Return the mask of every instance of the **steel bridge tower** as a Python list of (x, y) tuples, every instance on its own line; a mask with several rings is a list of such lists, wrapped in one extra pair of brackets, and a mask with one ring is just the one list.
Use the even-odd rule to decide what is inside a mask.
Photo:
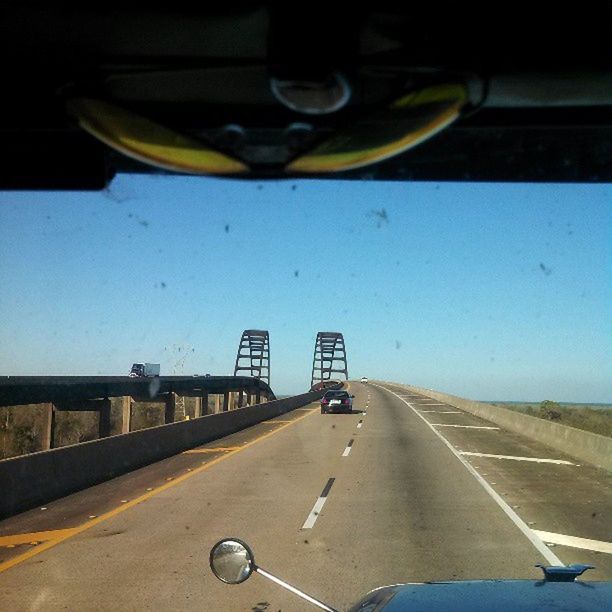
[(316, 339), (311, 380), (311, 388), (317, 382), (321, 382), (331, 380), (333, 373), (343, 374), (348, 381), (348, 371), (345, 346), (344, 341), (343, 334), (338, 332), (318, 332)]
[(248, 375), (262, 380), (270, 385), (270, 367), (269, 334), (267, 330), (244, 330), (239, 345), (235, 365), (234, 376), (248, 372)]

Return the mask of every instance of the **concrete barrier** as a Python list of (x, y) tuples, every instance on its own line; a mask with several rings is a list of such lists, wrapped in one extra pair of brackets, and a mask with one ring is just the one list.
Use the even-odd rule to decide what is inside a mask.
[(202, 444), (231, 434), (319, 399), (322, 392), (311, 392), (305, 394), (221, 413), (146, 429), (83, 443), (8, 459), (0, 461), (0, 518), (4, 518), (91, 486)]
[(505, 408), (471, 400), (431, 390), (409, 385), (397, 385), (397, 383), (386, 383), (402, 387), (408, 390), (445, 403), (492, 422), (511, 431), (524, 435), (565, 453), (577, 459), (607, 470), (612, 472), (612, 438), (556, 423)]

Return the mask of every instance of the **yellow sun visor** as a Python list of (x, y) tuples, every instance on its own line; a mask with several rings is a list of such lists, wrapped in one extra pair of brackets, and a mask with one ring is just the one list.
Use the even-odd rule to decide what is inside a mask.
[(168, 170), (196, 174), (235, 174), (248, 172), (248, 166), (231, 157), (207, 147), (203, 143), (185, 136), (131, 112), (103, 101), (86, 98), (75, 98), (67, 102), (68, 111), (78, 120), (79, 125), (93, 136), (119, 152), (144, 163)]
[(410, 93), (397, 100), (383, 110), (361, 119), (351, 126), (339, 132), (304, 155), (300, 156), (286, 166), (287, 170), (302, 173), (315, 173), (330, 172), (360, 168), (397, 155), (415, 146), (439, 132), (457, 119), (468, 98), (466, 86), (458, 84), (444, 84), (427, 87)]

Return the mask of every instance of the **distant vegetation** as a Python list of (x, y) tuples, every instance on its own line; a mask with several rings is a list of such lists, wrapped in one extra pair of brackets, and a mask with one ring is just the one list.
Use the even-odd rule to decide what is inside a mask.
[[(0, 408), (0, 459), (36, 452), (42, 450), (43, 427), (45, 422), (43, 405), (34, 405)], [(54, 446), (58, 447), (92, 440), (98, 438), (98, 413), (86, 412), (65, 411), (55, 413), (55, 433)]]
[(612, 438), (612, 406), (605, 408), (600, 407), (596, 408), (589, 404), (568, 406), (549, 400), (545, 400), (539, 404), (519, 403), (513, 403), (505, 402), (492, 404), (565, 425), (603, 435)]
[(35, 452), (41, 449), (42, 425), (42, 410), (36, 405), (30, 407), (25, 411), (7, 407), (0, 408), (0, 459), (28, 453)]

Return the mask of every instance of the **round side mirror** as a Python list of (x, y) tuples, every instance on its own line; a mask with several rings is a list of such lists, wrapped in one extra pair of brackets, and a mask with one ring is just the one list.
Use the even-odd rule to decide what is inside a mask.
[(247, 544), (235, 538), (228, 538), (220, 541), (212, 547), (210, 554), (210, 566), (215, 576), (220, 580), (229, 584), (238, 584), (243, 582), (249, 578), (256, 566), (255, 566), (253, 553)]

